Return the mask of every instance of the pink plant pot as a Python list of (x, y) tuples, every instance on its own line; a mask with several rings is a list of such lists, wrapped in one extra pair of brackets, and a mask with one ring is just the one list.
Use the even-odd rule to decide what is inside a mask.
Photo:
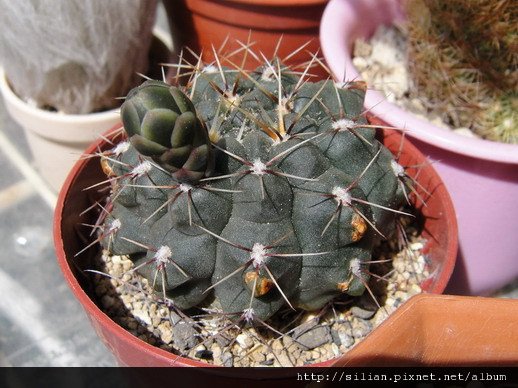
[[(518, 252), (516, 238), (518, 230), (518, 156), (518, 146), (465, 137), (421, 119), (389, 102), (379, 92), (368, 90), (365, 105), (372, 113), (392, 126), (406, 129), (414, 144), (430, 159), (446, 184), (455, 205), (459, 228), (459, 255), (456, 268), (447, 292), (463, 294), (487, 294), (518, 277)], [(320, 34), (322, 50), (327, 63), (336, 79), (346, 81), (361, 78), (352, 63), (351, 46), (356, 38), (370, 36), (380, 24), (389, 24), (404, 17), (398, 0), (330, 0), (322, 19)]]

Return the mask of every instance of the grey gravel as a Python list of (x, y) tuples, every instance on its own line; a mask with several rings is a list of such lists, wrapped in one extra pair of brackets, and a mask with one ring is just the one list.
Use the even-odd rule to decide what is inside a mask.
[(268, 324), (287, 333), (283, 336), (261, 325), (240, 327), (230, 324), (226, 317), (218, 313), (217, 306), (209, 306), (211, 313), (193, 323), (189, 318), (181, 317), (176, 313), (170, 316), (170, 309), (152, 291), (146, 280), (133, 271), (127, 272), (133, 267), (129, 258), (104, 255), (98, 263), (99, 270), (111, 274), (112, 279), (98, 274), (93, 275), (96, 290), (106, 312), (117, 322), (144, 340), (167, 351), (219, 366), (237, 367), (258, 366), (302, 366), (335, 358), (346, 352), (359, 342), (387, 317), (387, 313), (394, 311), (399, 304), (413, 295), (421, 292), (419, 284), (429, 276), (426, 260), (421, 251), (424, 245), (416, 230), (409, 227), (407, 234), (411, 243), (404, 251), (394, 251), (396, 243), (392, 241), (382, 243), (373, 257), (380, 260), (390, 258), (392, 262), (372, 265), (370, 271), (386, 277), (387, 282), (379, 282), (373, 277), (369, 283), (371, 289), (378, 301), (384, 301), (383, 308), (373, 312), (376, 304), (367, 293), (358, 298), (348, 297), (329, 308), (320, 311), (298, 313), (287, 310), (271, 319)]
[(352, 315), (358, 318), (364, 319), (367, 320), (372, 318), (376, 312), (375, 310), (368, 310), (357, 306), (353, 306), (350, 311)]
[(317, 326), (296, 338), (297, 343), (303, 347), (307, 350), (313, 349), (318, 347), (324, 344), (332, 341), (330, 330), (329, 326)]
[(293, 338), (297, 338), (312, 329), (318, 325), (318, 321), (316, 319), (312, 319), (300, 325), (295, 328), (292, 333)]
[(176, 348), (181, 350), (185, 350), (193, 348), (198, 342), (196, 338), (197, 334), (198, 334), (191, 324), (182, 321), (178, 321), (173, 328), (173, 341)]

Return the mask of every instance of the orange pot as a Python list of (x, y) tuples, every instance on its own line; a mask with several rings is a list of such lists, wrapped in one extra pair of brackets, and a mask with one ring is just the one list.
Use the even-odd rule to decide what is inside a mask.
[[(286, 61), (287, 64), (301, 64), (312, 59), (311, 53), (315, 53), (320, 49), (319, 40), (319, 25), (327, 0), (163, 0), (168, 15), (169, 21), (177, 46), (187, 46), (197, 53), (203, 52), (205, 63), (214, 60), (213, 47), (217, 50), (227, 41), (223, 52), (229, 53), (241, 47), (238, 41), (246, 45), (249, 40), (254, 43), (251, 48), (259, 56), (261, 52), (269, 59), (274, 55), (278, 42), (282, 38), (278, 51), (279, 58), (284, 58), (308, 42), (306, 47)], [(250, 54), (244, 68), (252, 70), (259, 64)], [(310, 73), (323, 75), (323, 69), (319, 68)], [(236, 56), (233, 60), (240, 65), (242, 57)]]
[(332, 366), (518, 366), (518, 301), (501, 299), (439, 295), (429, 295), (421, 294), (413, 297), (401, 307), (388, 319), (353, 349), (335, 362)]
[[(98, 158), (82, 158), (76, 164), (70, 173), (59, 195), (54, 218), (54, 239), (57, 258), (66, 280), (76, 297), (83, 307), (94, 328), (122, 366), (210, 366), (201, 361), (180, 357), (144, 342), (131, 334), (112, 320), (98, 307), (91, 283), (83, 271), (88, 268), (92, 268), (91, 260), (100, 248), (97, 244), (76, 257), (74, 255), (87, 245), (95, 237), (80, 235), (78, 225), (82, 223), (95, 224), (95, 216), (89, 213), (81, 214), (98, 199), (92, 197), (93, 193), (84, 189), (105, 179)], [(425, 190), (434, 194), (427, 201), (427, 206), (420, 207), (423, 217), (423, 236), (428, 240), (423, 250), (430, 262), (430, 272), (435, 275), (420, 286), (428, 293), (442, 293), (451, 275), (457, 254), (457, 230), (456, 219), (452, 203), (446, 188), (432, 166), (426, 163), (425, 157), (407, 140), (403, 139), (399, 132), (386, 130), (380, 137), (383, 143), (395, 154), (400, 153), (399, 162), (403, 165), (423, 165), (419, 172), (416, 168), (408, 170)], [(384, 324), (386, 336), (402, 337), (425, 336), (427, 333), (415, 328), (413, 332), (405, 329), (404, 325), (408, 323), (403, 320), (398, 321), (397, 325)], [(88, 147), (87, 154), (108, 149), (114, 147), (103, 138)], [(383, 349), (385, 345), (374, 340), (369, 340), (371, 347)], [(313, 365), (319, 367), (329, 367), (336, 359)], [(368, 356), (374, 351), (370, 347), (362, 347)], [(357, 351), (353, 357), (362, 359), (363, 355), (362, 351)], [(376, 329), (364, 341), (376, 335)], [(413, 322), (419, 322), (418, 316), (412, 318)], [(410, 352), (410, 357), (416, 357), (416, 353)], [(370, 121), (378, 123), (374, 118)], [(352, 359), (347, 355), (346, 360)]]

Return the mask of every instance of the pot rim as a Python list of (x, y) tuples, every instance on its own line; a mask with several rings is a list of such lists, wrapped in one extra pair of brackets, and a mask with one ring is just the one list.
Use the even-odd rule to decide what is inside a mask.
[[(57, 111), (51, 111), (40, 108), (27, 102), (18, 96), (12, 89), (9, 83), (7, 75), (2, 67), (0, 67), (0, 93), (3, 97), (7, 110), (19, 125), (44, 138), (56, 140), (60, 142), (88, 142), (88, 145), (92, 141), (92, 137), (97, 134), (98, 128), (109, 128), (119, 122), (119, 108), (115, 108), (98, 112), (93, 112), (82, 114), (70, 114)], [(155, 27), (152, 31), (153, 38), (161, 42), (172, 52), (173, 46), (171, 38), (164, 30)]]
[(0, 89), (5, 100), (12, 105), (25, 114), (37, 117), (39, 120), (68, 123), (74, 123), (78, 121), (86, 121), (94, 124), (111, 118), (116, 114), (118, 109), (111, 109), (106, 111), (81, 114), (68, 114), (60, 112), (45, 110), (37, 107), (28, 103), (15, 94), (8, 82), (4, 69), (0, 67)]
[[(63, 212), (66, 207), (69, 194), (79, 175), (85, 167), (90, 158), (82, 157), (76, 163), (67, 177), (59, 193), (53, 220), (53, 236), (58, 263), (70, 288), (85, 310), (111, 332), (117, 335), (120, 341), (125, 342), (135, 349), (140, 348), (146, 353), (152, 354), (157, 358), (172, 366), (213, 367), (218, 366), (176, 355), (154, 346), (134, 336), (121, 326), (116, 323), (97, 306), (83, 288), (74, 274), (67, 259), (62, 238), (62, 232)], [(442, 193), (444, 212), (450, 215), (447, 219), (448, 223), (444, 225), (453, 235), (449, 240), (444, 255), (446, 259), (443, 263), (441, 280), (437, 282), (429, 292), (439, 294), (444, 291), (453, 271), (458, 247), (457, 233), (457, 223), (452, 201), (445, 187)], [(105, 134), (105, 138), (101, 138), (93, 142), (84, 152), (85, 156), (99, 151), (113, 132), (121, 126), (117, 125)], [(307, 365), (311, 367), (329, 367), (344, 355), (323, 362)], [(421, 154), (415, 146), (405, 139), (405, 148), (412, 154)], [(433, 179), (444, 186), (440, 177), (432, 167)], [(394, 134), (401, 136), (396, 131), (384, 130), (384, 134)], [(386, 321), (381, 324), (386, 325)]]
[[(518, 145), (502, 143), (483, 139), (469, 138), (456, 133), (449, 129), (439, 127), (426, 120), (421, 119), (392, 103), (388, 102), (382, 94), (373, 90), (368, 90), (365, 101), (365, 107), (378, 117), (398, 128), (405, 128), (410, 136), (437, 147), (459, 154), (475, 158), (496, 162), (518, 164)], [(371, 31), (367, 31), (364, 19), (358, 17), (360, 12), (358, 7), (360, 3), (368, 7), (385, 6), (390, 11), (382, 16), (386, 20), (378, 20), (379, 24), (386, 23), (402, 18), (398, 0), (383, 0), (378, 3), (370, 0), (331, 0), (324, 11), (320, 28), (320, 40), (323, 53), (335, 79), (342, 81), (349, 81), (356, 80), (361, 77), (352, 62), (350, 48), (357, 37), (368, 35)]]

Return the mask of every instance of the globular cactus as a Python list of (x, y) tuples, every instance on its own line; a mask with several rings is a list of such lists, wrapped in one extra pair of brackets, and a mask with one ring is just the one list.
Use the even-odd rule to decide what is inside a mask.
[(241, 69), (210, 66), (197, 70), (184, 90), (159, 81), (147, 81), (129, 93), (120, 111), (128, 140), (103, 154), (102, 165), (113, 185), (102, 233), (103, 246), (115, 254), (129, 255), (140, 273), (180, 309), (210, 304), (246, 320), (267, 319), (284, 306), (309, 310), (317, 309), (344, 293), (360, 296), (365, 290), (373, 247), (378, 238), (391, 234), (398, 210), (405, 198), (404, 171), (391, 154), (375, 137), (375, 130), (363, 117), (364, 83), (340, 85), (328, 80), (314, 83), (275, 60), (249, 73)]

